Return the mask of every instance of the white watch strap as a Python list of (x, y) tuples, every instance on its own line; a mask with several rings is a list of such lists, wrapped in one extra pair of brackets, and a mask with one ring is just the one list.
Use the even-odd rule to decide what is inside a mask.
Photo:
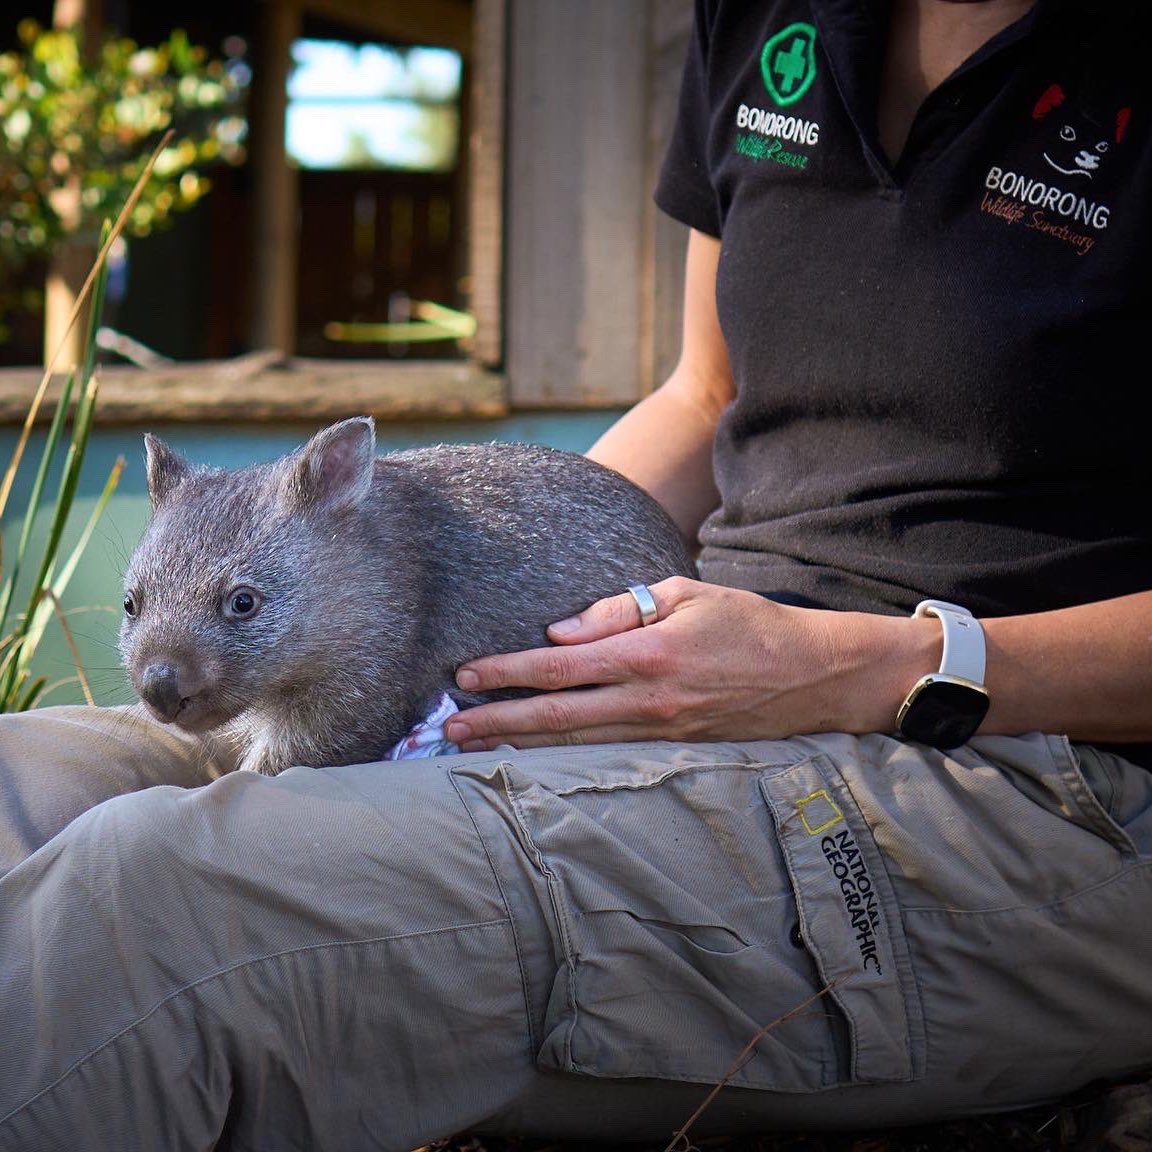
[(986, 658), (984, 633), (980, 624), (967, 609), (942, 601), (926, 600), (919, 603), (913, 615), (917, 617), (932, 615), (940, 619), (943, 629), (943, 653), (939, 674), (963, 679), (980, 686), (984, 684)]

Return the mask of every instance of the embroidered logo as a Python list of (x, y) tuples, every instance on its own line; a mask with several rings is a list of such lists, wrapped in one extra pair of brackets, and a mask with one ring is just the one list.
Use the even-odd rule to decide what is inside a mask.
[[(1112, 146), (1122, 143), (1131, 115), (1130, 108), (1122, 108), (1117, 111), (1113, 125), (1108, 126), (1108, 135), (1103, 135), (1101, 127), (1083, 117), (1059, 121), (1058, 140), (1041, 154), (1049, 166), (1063, 175), (1091, 180), (1100, 168), (1101, 162)], [(1034, 105), (1033, 120), (1040, 121), (1047, 119), (1052, 111), (1064, 104), (1065, 95), (1060, 85), (1052, 84)]]
[(822, 834), (843, 820), (843, 813), (825, 789), (820, 789), (798, 800), (796, 806), (806, 833), (810, 836)]
[(787, 167), (802, 169), (807, 166), (809, 157), (806, 151), (818, 144), (820, 128), (816, 121), (779, 111), (795, 104), (809, 91), (817, 75), (815, 51), (816, 29), (809, 23), (793, 23), (771, 37), (764, 45), (760, 55), (759, 66), (763, 85), (776, 108), (765, 108), (743, 102), (737, 107), (735, 152), (757, 161), (767, 160)]
[(862, 970), (872, 970), (878, 975), (883, 975), (879, 939), (882, 930), (879, 905), (874, 884), (861, 852), (850, 832), (845, 829), (821, 839), (821, 849), (839, 889), (841, 899), (859, 955)]
[(801, 99), (811, 86), (816, 76), (815, 51), (816, 29), (808, 23), (793, 23), (769, 39), (762, 50), (760, 62), (765, 89), (778, 107), (788, 107)]
[(1018, 225), (1072, 246), (1079, 255), (1086, 255), (1094, 247), (1098, 235), (1108, 228), (1111, 210), (1105, 194), (1112, 155), (1125, 138), (1131, 116), (1130, 107), (1115, 108), (1105, 120), (1066, 107), (1067, 99), (1063, 86), (1053, 83), (1039, 95), (1032, 106), (1031, 119), (1044, 133), (1038, 157), (1044, 166), (1037, 177), (999, 164), (989, 168), (984, 179), (985, 192), (979, 210), (1012, 225)]

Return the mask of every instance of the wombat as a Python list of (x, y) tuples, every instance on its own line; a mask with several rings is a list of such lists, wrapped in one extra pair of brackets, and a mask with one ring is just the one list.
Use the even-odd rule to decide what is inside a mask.
[(544, 627), (634, 583), (696, 573), (693, 562), (672, 520), (650, 496), (620, 475), (576, 453), (525, 444), (440, 445), (376, 455), (374, 421), (364, 416), (322, 429), (301, 448), (275, 461), (232, 471), (194, 466), (151, 433), (144, 438), (152, 515), (126, 571), (120, 652), (135, 689), (154, 717), (197, 734), (221, 730), (238, 743), (239, 767), (273, 775), (292, 765), (340, 765), (381, 759), (446, 693), (461, 706), (518, 693), (470, 694), (456, 688), (453, 671), (470, 657), (547, 645)]

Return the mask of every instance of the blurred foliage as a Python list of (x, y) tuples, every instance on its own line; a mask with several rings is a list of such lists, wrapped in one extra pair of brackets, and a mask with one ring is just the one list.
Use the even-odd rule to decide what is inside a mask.
[[(97, 524), (117, 486), (124, 462), (118, 459), (78, 540), (69, 551), (63, 547), (65, 531), (71, 523), (81, 472), (93, 426), (98, 387), (95, 371), (96, 333), (107, 285), (109, 236), (112, 227), (105, 223), (94, 277), (87, 286), (92, 301), (82, 367), (65, 379), (37, 465), (15, 550), (6, 551), (0, 539), (0, 712), (22, 711), (33, 707), (47, 691), (76, 679), (89, 703), (94, 703), (62, 601), (65, 592)], [(56, 619), (72, 652), (75, 674), (52, 686), (45, 676), (33, 674), (32, 665), (49, 622)], [(21, 467), (35, 417), (44, 396), (45, 380), (36, 394), (21, 435), (0, 480), (0, 523), (6, 510), (17, 473)], [(43, 515), (47, 528), (46, 540), (38, 553), (33, 547), (33, 528)], [(59, 471), (55, 502), (45, 509), (48, 481), (54, 469)], [(22, 613), (15, 612), (21, 590), (27, 591), (27, 605)], [(25, 568), (34, 574), (23, 590), (19, 579)], [(139, 182), (147, 179), (147, 157)]]
[[(124, 229), (128, 236), (139, 237), (166, 223), (172, 215), (195, 205), (211, 187), (203, 171), (215, 163), (240, 163), (244, 157), (247, 67), (235, 59), (212, 58), (178, 29), (157, 47), (144, 48), (127, 38), (107, 38), (92, 61), (85, 61), (81, 29), (44, 29), (32, 20), (23, 20), (17, 30), (24, 51), (0, 53), (0, 282), (14, 283), (23, 267), (37, 262), (61, 240), (70, 236), (94, 244), (100, 222), (118, 211), (142, 173), (157, 142), (170, 128), (174, 134)], [(0, 318), (5, 310), (21, 302), (0, 299)]]

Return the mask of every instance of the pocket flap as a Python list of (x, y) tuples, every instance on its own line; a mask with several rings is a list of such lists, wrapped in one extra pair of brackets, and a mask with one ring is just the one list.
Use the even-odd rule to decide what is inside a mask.
[(922, 1070), (914, 1066), (913, 1052), (923, 1052), (923, 1026), (912, 968), (896, 900), (877, 847), (847, 788), (823, 757), (817, 756), (761, 777), (761, 788), (772, 812), (799, 909), (802, 936), (849, 1027), (853, 1080), (878, 1082), (914, 1079)]

